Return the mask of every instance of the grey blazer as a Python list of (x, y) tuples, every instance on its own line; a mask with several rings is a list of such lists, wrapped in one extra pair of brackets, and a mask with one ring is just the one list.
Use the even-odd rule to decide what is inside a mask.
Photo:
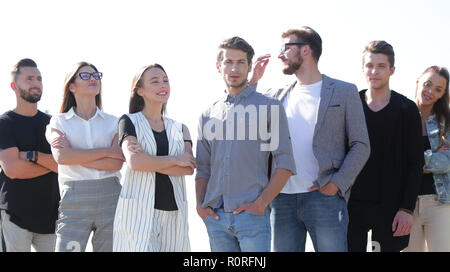
[[(364, 166), (370, 155), (370, 146), (364, 113), (357, 87), (353, 84), (330, 78), (323, 74), (323, 80), (320, 99), (317, 122), (315, 128), (313, 142), (313, 152), (319, 164), (319, 168), (318, 179), (313, 183), (320, 188), (327, 184), (329, 181), (333, 181), (339, 189), (338, 194), (344, 198), (347, 202), (350, 196), (350, 190), (357, 176)], [(292, 84), (284, 88), (276, 89), (270, 89), (265, 95), (278, 99), (281, 101), (286, 98), (286, 94), (292, 90), (297, 81)]]

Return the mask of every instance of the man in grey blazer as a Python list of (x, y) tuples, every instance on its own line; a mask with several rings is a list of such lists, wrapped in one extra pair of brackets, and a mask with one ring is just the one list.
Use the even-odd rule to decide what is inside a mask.
[[(283, 103), (287, 115), (297, 170), (297, 175), (291, 177), (281, 192), (273, 201), (271, 219), (273, 240), (272, 245), (274, 251), (305, 251), (306, 232), (309, 232), (316, 251), (347, 251), (347, 232), (348, 222), (347, 203), (354, 180), (365, 164), (370, 154), (370, 145), (362, 106), (356, 85), (327, 77), (318, 71), (318, 62), (322, 49), (322, 42), (319, 34), (309, 27), (289, 30), (282, 35), (283, 46), (278, 58), (282, 61), (284, 74), (295, 74), (297, 80), (288, 87), (269, 90), (266, 95), (277, 98)], [(255, 84), (262, 76), (270, 56), (264, 56), (257, 60), (251, 84)]]

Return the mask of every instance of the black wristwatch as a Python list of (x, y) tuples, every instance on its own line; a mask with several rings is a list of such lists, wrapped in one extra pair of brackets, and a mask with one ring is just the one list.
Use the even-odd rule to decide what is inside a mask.
[(28, 151), (26, 155), (26, 157), (28, 161), (33, 163), (37, 163), (38, 155), (38, 151)]

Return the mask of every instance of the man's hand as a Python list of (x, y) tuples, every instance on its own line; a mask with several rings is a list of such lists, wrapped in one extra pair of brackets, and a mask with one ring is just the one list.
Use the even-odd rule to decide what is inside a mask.
[(234, 215), (236, 215), (244, 211), (246, 211), (255, 214), (260, 214), (260, 215), (264, 214), (265, 210), (267, 206), (261, 203), (258, 200), (252, 203), (244, 204), (233, 212)]
[(321, 188), (320, 189), (316, 186), (313, 186), (309, 188), (310, 193), (311, 192), (319, 189), (319, 190), (321, 193), (332, 196), (338, 194), (336, 193), (340, 190), (339, 189), (332, 181), (329, 181), (326, 185)]
[(405, 211), (399, 210), (394, 218), (392, 226), (392, 231), (394, 232), (393, 236), (396, 237), (401, 236), (408, 235), (411, 231), (413, 220), (413, 216)]
[(212, 216), (215, 220), (219, 220), (219, 218), (217, 214), (209, 207), (205, 208), (202, 208), (201, 205), (197, 205), (197, 212), (199, 216), (200, 216), (203, 221), (209, 216)]
[(265, 54), (267, 55), (260, 56), (256, 61), (254, 64), (252, 77), (249, 82), (249, 84), (254, 85), (261, 79), (264, 74), (265, 70), (270, 58), (270, 54)]

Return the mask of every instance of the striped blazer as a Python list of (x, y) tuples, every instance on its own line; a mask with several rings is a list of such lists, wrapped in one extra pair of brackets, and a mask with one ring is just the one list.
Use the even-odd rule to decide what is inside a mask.
[[(150, 251), (150, 237), (153, 225), (155, 194), (155, 172), (150, 172), (134, 171), (127, 167), (126, 173), (123, 178), (123, 184), (115, 214), (113, 240), (113, 251), (119, 251), (146, 252)], [(185, 181), (183, 176), (169, 176), (173, 186), (175, 198), (179, 214), (177, 222), (177, 229), (179, 230), (171, 242), (175, 244), (176, 251), (190, 251), (190, 245), (188, 233), (188, 215), (186, 197)], [(127, 114), (134, 125), (136, 130), (137, 139), (144, 151), (151, 155), (156, 156), (157, 149), (156, 142), (151, 127), (143, 114), (140, 112), (132, 114)], [(182, 129), (182, 124), (168, 118), (164, 117), (164, 124), (169, 144), (169, 156), (175, 156), (185, 153)]]

